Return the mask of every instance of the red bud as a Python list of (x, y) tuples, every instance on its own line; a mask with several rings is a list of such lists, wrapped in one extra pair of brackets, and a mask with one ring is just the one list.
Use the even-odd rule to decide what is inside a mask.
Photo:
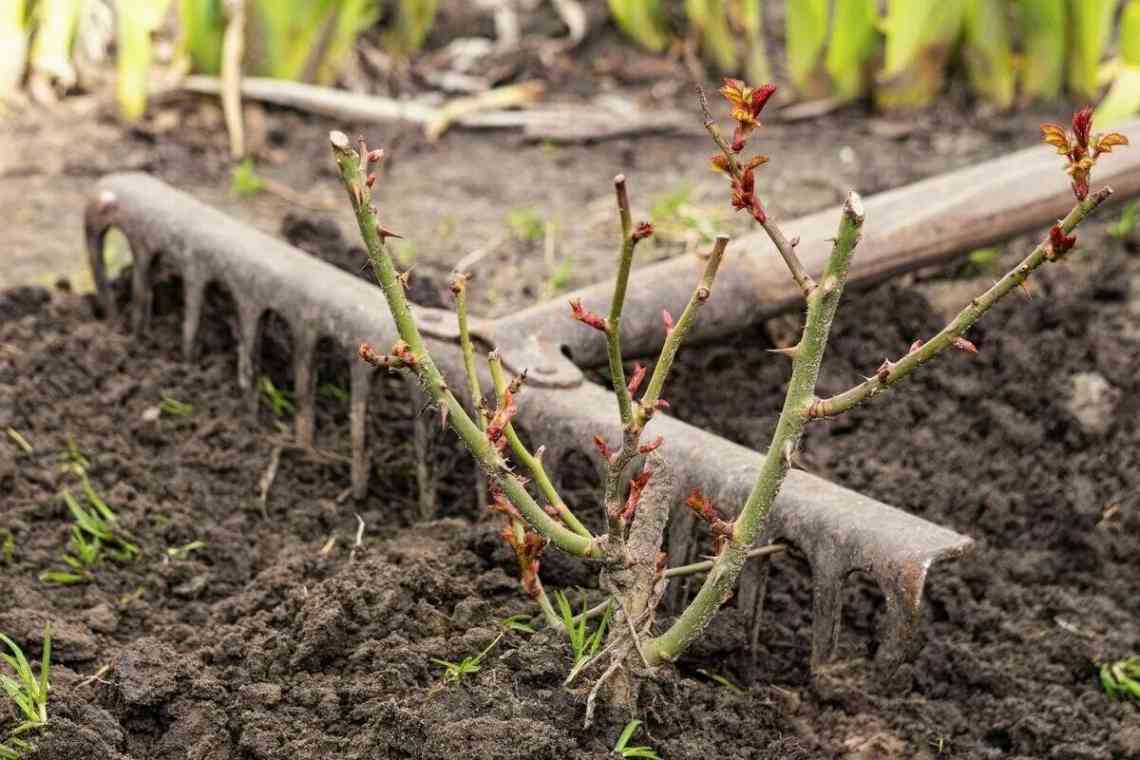
[(636, 394), (646, 374), (646, 367), (640, 363), (636, 365), (634, 372), (628, 382), (627, 388), (631, 396)]
[(648, 454), (660, 447), (663, 443), (663, 436), (657, 436), (652, 442), (639, 446), (638, 451), (641, 454)]
[(575, 298), (568, 301), (572, 311), (572, 318), (602, 332), (608, 332), (608, 323), (604, 318), (584, 308), (580, 298)]
[(648, 222), (640, 222), (633, 232), (631, 237), (634, 242), (637, 242), (651, 236), (654, 231), (653, 225)]
[(957, 337), (952, 340), (952, 345), (956, 348), (965, 352), (976, 354), (978, 353), (977, 347), (970, 341), (961, 337)]

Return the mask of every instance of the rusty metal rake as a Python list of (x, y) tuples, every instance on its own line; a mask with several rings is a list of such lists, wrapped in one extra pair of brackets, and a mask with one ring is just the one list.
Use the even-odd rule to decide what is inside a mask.
[[(351, 367), (352, 490), (362, 498), (369, 473), (365, 425), (374, 368), (355, 358), (358, 344), (392, 345), (398, 336), (379, 289), (239, 222), (144, 174), (115, 174), (99, 181), (85, 212), (89, 262), (104, 311), (115, 311), (103, 261), (103, 239), (109, 227), (119, 227), (130, 243), (133, 258), (131, 311), (134, 330), (145, 330), (152, 307), (152, 269), (159, 256), (181, 272), (185, 304), (181, 346), (186, 357), (194, 357), (207, 285), (223, 284), (236, 300), (239, 329), (238, 383), (253, 397), (260, 317), (268, 311), (280, 315), (292, 328), (297, 443), (310, 447), (314, 436), (315, 358), (318, 341), (329, 337), (340, 346)], [(791, 472), (765, 528), (765, 540), (790, 542), (806, 554), (814, 582), (812, 668), (832, 660), (837, 646), (845, 577), (860, 570), (876, 581), (886, 601), (877, 660), (886, 670), (915, 655), (924, 583), (932, 564), (963, 555), (973, 544), (969, 538), (809, 474)], [(851, 283), (866, 284), (1053, 222), (1071, 203), (1056, 181), (1057, 159), (1048, 149), (1036, 148), (867, 199), (868, 233), (852, 268)], [(526, 399), (515, 420), (547, 446), (546, 460), (556, 471), (571, 452), (591, 452), (594, 434), (618, 434), (609, 393), (584, 379), (581, 369), (606, 362), (599, 340), (567, 319), (563, 300), (539, 305), (498, 320), (472, 319), (472, 334), (499, 350), (508, 368), (529, 371)], [(762, 236), (737, 241), (691, 337), (714, 339), (799, 305), (801, 297)], [(669, 443), (661, 451), (685, 488), (698, 487), (720, 505), (742, 504), (755, 478), (760, 455), (661, 413), (652, 422)], [(660, 309), (680, 310), (687, 301), (699, 264), (689, 256), (640, 269), (627, 295), (622, 324), (624, 346), (633, 356), (654, 354), (661, 345)], [(463, 387), (463, 365), (453, 313), (416, 306), (416, 315), (433, 357), (453, 387)], [(785, 225), (802, 237), (798, 248), (809, 271), (821, 269), (836, 212), (831, 209)], [(738, 605), (752, 613), (752, 642), (757, 637), (768, 567), (759, 561), (741, 579)], [(692, 561), (698, 551), (693, 520), (686, 510), (677, 510), (668, 537), (670, 556), (680, 562)], [(1111, 162), (1103, 173), (1121, 197), (1140, 194), (1140, 155)], [(578, 292), (587, 307), (605, 311), (612, 286), (602, 283)], [(1140, 141), (1140, 122), (1122, 129), (1133, 141)]]

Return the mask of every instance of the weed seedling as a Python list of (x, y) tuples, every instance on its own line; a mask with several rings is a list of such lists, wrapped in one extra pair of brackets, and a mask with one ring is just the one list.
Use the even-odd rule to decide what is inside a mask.
[(8, 427), (6, 431), (9, 438), (26, 454), (32, 454), (34, 450), (32, 446), (24, 436), (16, 430), (14, 428)]
[(567, 634), (574, 657), (575, 667), (593, 657), (599, 649), (603, 641), (612, 616), (612, 604), (607, 605), (601, 621), (595, 630), (590, 632), (587, 626), (587, 609), (584, 603), (581, 615), (575, 615), (567, 598), (563, 592), (557, 590), (554, 595), (562, 625)]
[(1115, 701), (1131, 701), (1140, 706), (1140, 656), (1132, 656), (1125, 659), (1101, 665), (1099, 671), (1100, 684), (1108, 696)]
[(15, 540), (14, 535), (10, 529), (0, 529), (0, 537), (4, 538), (0, 544), (0, 559), (5, 564), (11, 564), (14, 558), (15, 544)]
[(194, 552), (203, 550), (207, 548), (207, 543), (200, 541), (194, 541), (182, 546), (176, 547), (171, 547), (166, 550), (166, 556), (171, 559), (178, 560), (183, 560), (187, 558)]
[(709, 671), (705, 669), (698, 669), (697, 672), (713, 681), (718, 685), (731, 691), (739, 695), (747, 694), (747, 690), (741, 687), (722, 674)]
[(33, 673), (32, 668), (19, 646), (7, 636), (0, 634), (0, 642), (6, 646), (10, 653), (0, 653), (0, 659), (11, 669), (13, 676), (0, 671), (0, 684), (17, 711), (20, 721), (8, 734), (6, 740), (0, 744), (0, 760), (15, 760), (31, 747), (20, 737), (46, 724), (51, 650), (51, 629), (49, 623), (44, 632), (40, 672), (38, 677)]
[(83, 455), (78, 449), (74, 436), (69, 434), (67, 438), (67, 446), (64, 452), (59, 455), (59, 468), (62, 473), (69, 473), (81, 477), (85, 477), (86, 473), (90, 466), (90, 462)]
[(350, 402), (350, 394), (343, 386), (333, 383), (323, 383), (318, 386), (317, 392), (318, 396), (343, 404)]
[(262, 375), (259, 380), (258, 386), (263, 398), (267, 401), (275, 417), (281, 417), (287, 414), (292, 416), (295, 412), (295, 406), (293, 401), (294, 395), (292, 391), (277, 388), (268, 376)]
[(519, 208), (508, 211), (507, 224), (513, 236), (519, 240), (529, 242), (540, 242), (545, 236), (545, 224), (541, 215), (534, 208)]
[(466, 657), (457, 662), (449, 661), (437, 658), (431, 658), (432, 662), (444, 668), (444, 675), (443, 679), (445, 683), (459, 684), (465, 676), (481, 671), (481, 661), (493, 649), (506, 633), (505, 629), (497, 635), (478, 655), (471, 657)]
[(194, 410), (193, 405), (185, 403), (164, 394), (159, 405), (159, 410), (163, 415), (177, 417), (188, 417), (192, 415)]
[(499, 621), (500, 626), (510, 631), (518, 633), (532, 634), (536, 633), (536, 629), (529, 624), (529, 616), (522, 614), (516, 614)]
[(613, 749), (612, 754), (625, 758), (646, 758), (650, 760), (662, 760), (655, 750), (647, 746), (628, 746), (633, 736), (642, 725), (642, 721), (636, 719), (630, 721), (625, 727)]
[(140, 552), (139, 547), (116, 534), (113, 526), (116, 521), (115, 513), (96, 492), (87, 477), (83, 475), (82, 485), (84, 499), (90, 507), (84, 507), (70, 491), (64, 491), (61, 496), (73, 518), (68, 553), (63, 556), (63, 560), (71, 570), (48, 570), (39, 575), (42, 582), (70, 586), (92, 580), (90, 569), (100, 563), (105, 553), (117, 561), (130, 561), (136, 558)]
[(252, 159), (247, 158), (233, 167), (231, 174), (231, 192), (235, 195), (241, 197), (251, 197), (263, 191), (266, 186), (265, 180), (256, 172)]

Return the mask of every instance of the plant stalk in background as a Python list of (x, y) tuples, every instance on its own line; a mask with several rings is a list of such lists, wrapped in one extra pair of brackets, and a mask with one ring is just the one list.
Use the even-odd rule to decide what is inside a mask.
[(116, 0), (117, 48), (117, 66), (116, 93), (120, 114), (129, 121), (136, 121), (142, 117), (146, 110), (148, 77), (153, 56), (152, 35), (161, 23), (169, 4), (169, 0)]
[(34, 11), (37, 26), (29, 60), (29, 86), (34, 97), (41, 101), (51, 101), (56, 93), (61, 93), (75, 86), (77, 79), (71, 53), (82, 5), (81, 0), (37, 0)]
[(1008, 0), (964, 0), (963, 26), (964, 30), (964, 56), (971, 84), (976, 93), (992, 103), (1004, 109), (1012, 107), (1015, 96), (1015, 80), (1011, 42), (1010, 19), (1010, 5)]
[(30, 29), (30, 23), (27, 0), (9, 0), (0, 5), (0, 105), (14, 96), (24, 76)]
[(608, 7), (615, 22), (622, 32), (642, 47), (653, 52), (662, 52), (668, 44), (668, 36), (665, 29), (664, 18), (660, 0), (608, 0)]
[(888, 110), (920, 107), (929, 104), (942, 89), (948, 64), (958, 40), (962, 24), (962, 8), (964, 0), (887, 0), (887, 14), (882, 24), (885, 37), (883, 69), (877, 77), (876, 104)]
[(1115, 77), (1108, 91), (1096, 110), (1094, 116), (1095, 121), (1103, 126), (1113, 126), (1140, 112), (1140, 0), (1130, 0), (1122, 14), (1120, 25), (1120, 55)]
[(1068, 83), (1071, 94), (1090, 101), (1096, 98), (1100, 90), (1099, 72), (1102, 61), (1110, 41), (1118, 0), (1069, 0), (1071, 44), (1068, 59)]
[(1020, 83), (1022, 94), (1029, 100), (1049, 100), (1057, 98), (1060, 94), (1064, 79), (1067, 44), (1068, 14), (1067, 0), (1017, 0), (1015, 10), (1021, 45)]

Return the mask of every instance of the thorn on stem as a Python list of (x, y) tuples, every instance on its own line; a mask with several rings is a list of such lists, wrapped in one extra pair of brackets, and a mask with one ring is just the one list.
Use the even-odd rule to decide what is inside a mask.
[(674, 328), (674, 321), (672, 316), (667, 309), (662, 309), (662, 319), (665, 327), (666, 335), (670, 334)]
[(916, 339), (910, 346), (908, 350), (908, 354), (916, 351), (920, 349), (926, 343), (921, 339)]
[(799, 345), (798, 343), (792, 346), (772, 349), (768, 349), (767, 352), (777, 354), (785, 357), (793, 361), (797, 358), (799, 350)]
[(612, 455), (614, 453), (605, 440), (599, 435), (595, 435), (592, 440), (599, 453), (607, 462), (611, 461)]

